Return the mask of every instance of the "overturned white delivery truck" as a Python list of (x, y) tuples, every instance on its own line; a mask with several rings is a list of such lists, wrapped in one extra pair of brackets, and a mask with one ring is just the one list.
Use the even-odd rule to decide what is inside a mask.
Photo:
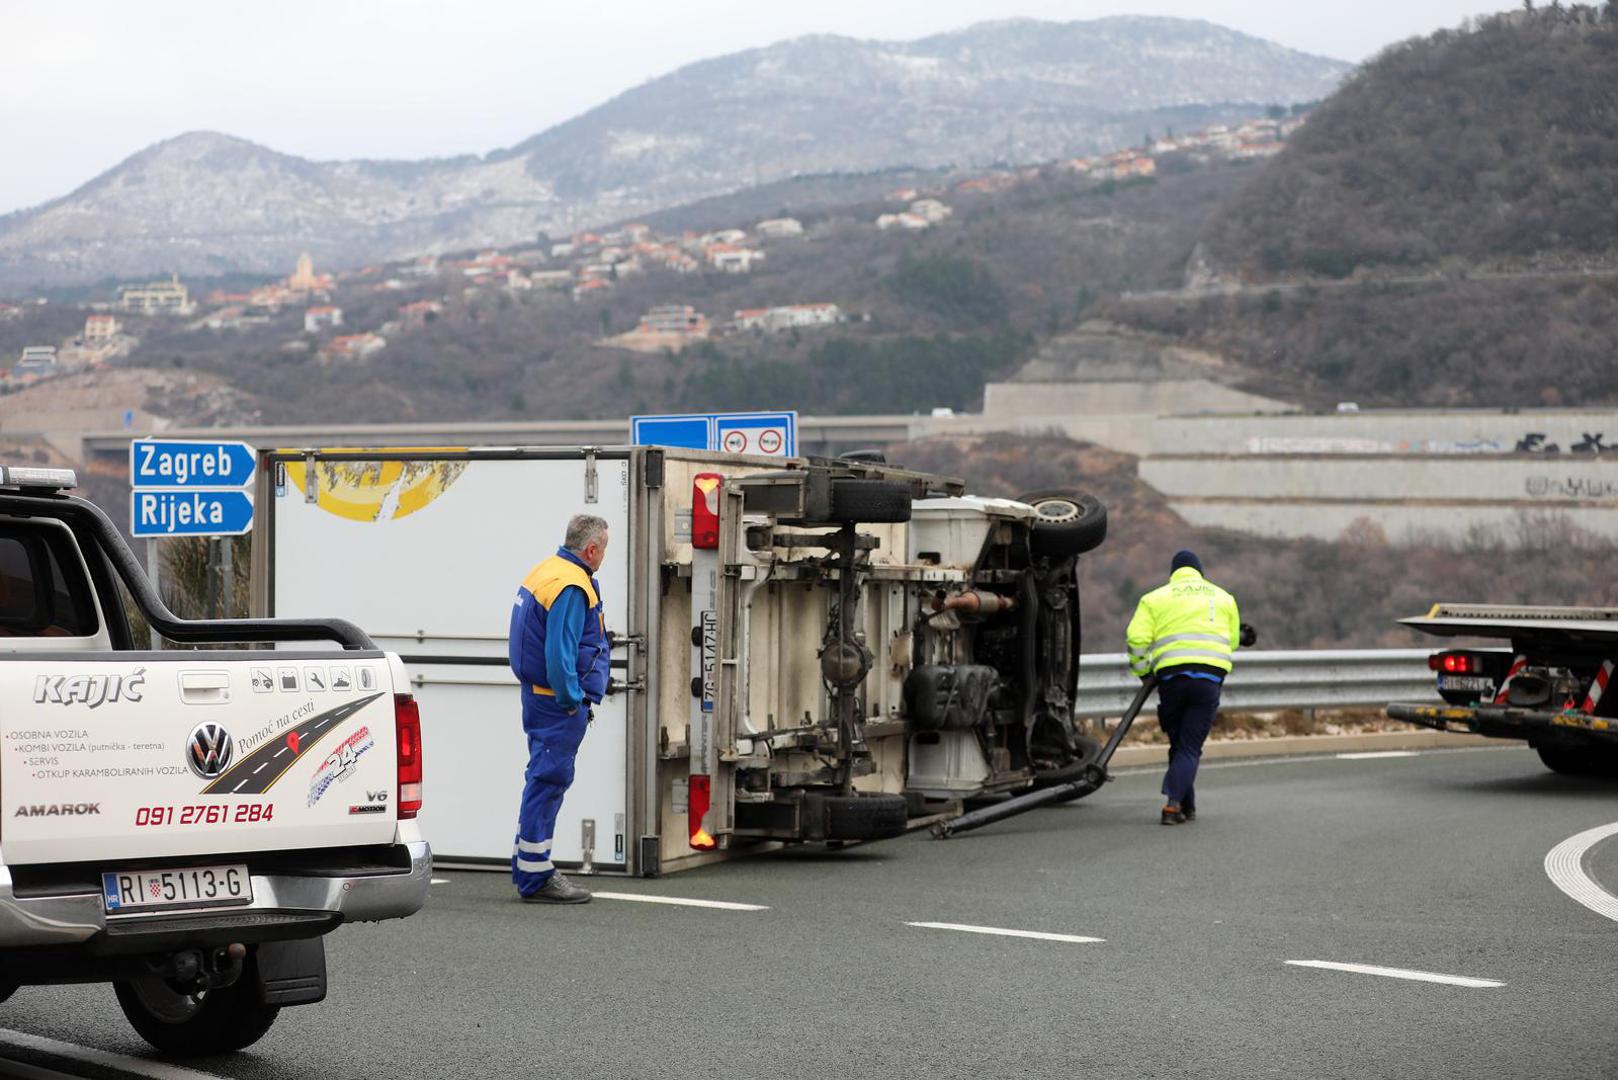
[(585, 740), (554, 842), (559, 864), (651, 876), (771, 844), (882, 839), (966, 799), (1073, 778), (1097, 752), (1071, 722), (1081, 627), (1075, 560), (1105, 538), (1105, 509), (1092, 497), (1070, 492), (1031, 493), (1018, 501), (971, 497), (957, 480), (891, 468), (878, 460), (764, 458), (649, 447), (296, 449), (262, 455), (253, 546), (257, 614), (285, 616), (338, 614), (363, 626), (382, 648), (402, 654), (420, 702), (430, 798), (419, 819), (441, 861), (509, 859), (526, 752), (516, 681), (507, 667), (506, 634), (514, 591), (529, 569), (558, 546), (570, 515), (588, 511), (608, 521), (612, 540), (599, 577), (613, 644), (613, 685)]

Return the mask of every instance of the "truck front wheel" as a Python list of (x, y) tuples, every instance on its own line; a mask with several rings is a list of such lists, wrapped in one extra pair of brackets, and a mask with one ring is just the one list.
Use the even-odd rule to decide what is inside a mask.
[(233, 1052), (253, 1044), (267, 1032), (280, 1012), (279, 1006), (266, 1004), (261, 1000), (256, 979), (246, 974), (230, 986), (187, 995), (174, 989), (163, 978), (152, 976), (113, 984), (121, 1009), (138, 1034), (157, 1049), (175, 1055), (195, 1056)]

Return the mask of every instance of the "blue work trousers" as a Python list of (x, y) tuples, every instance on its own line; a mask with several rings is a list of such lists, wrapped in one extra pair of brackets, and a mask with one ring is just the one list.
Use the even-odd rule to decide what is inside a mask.
[(521, 896), (531, 895), (543, 887), (555, 871), (551, 858), (556, 821), (565, 795), (574, 780), (576, 757), (589, 722), (589, 706), (582, 703), (571, 717), (551, 699), (524, 688), (523, 721), (528, 741), (529, 752), (512, 861), (512, 878)]
[(1222, 684), (1214, 680), (1179, 675), (1161, 681), (1158, 687), (1158, 720), (1169, 740), (1169, 766), (1161, 789), (1168, 803), (1184, 810), (1195, 808), (1194, 783), (1204, 743), (1211, 731), (1218, 709)]

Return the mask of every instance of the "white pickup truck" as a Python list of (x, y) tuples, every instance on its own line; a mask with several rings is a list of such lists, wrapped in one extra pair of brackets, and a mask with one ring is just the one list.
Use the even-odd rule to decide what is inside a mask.
[[(0, 468), (0, 1001), (25, 985), (112, 981), (125, 1015), (145, 1040), (170, 1053), (218, 1053), (246, 1047), (265, 1033), (282, 1007), (321, 1001), (327, 992), (323, 936), (343, 923), (405, 917), (422, 907), (429, 883), (432, 856), (417, 827), (422, 765), (419, 717), (399, 657), (379, 651), (362, 631), (341, 619), (180, 621), (165, 608), (109, 519), (94, 505), (64, 493), (75, 481), (68, 470)], [(135, 607), (153, 631), (177, 644), (216, 646), (138, 652), (125, 603)]]

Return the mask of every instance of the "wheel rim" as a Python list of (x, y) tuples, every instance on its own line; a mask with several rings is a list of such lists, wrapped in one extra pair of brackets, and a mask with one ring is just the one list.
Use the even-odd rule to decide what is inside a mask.
[(1084, 513), (1076, 501), (1064, 498), (1043, 499), (1035, 505), (1038, 522), (1045, 524), (1060, 524), (1078, 520)]
[(167, 1024), (182, 1024), (194, 1019), (203, 1008), (207, 992), (203, 990), (193, 994), (182, 994), (171, 987), (161, 978), (149, 977), (130, 981), (130, 985), (141, 1004), (154, 1019)]

